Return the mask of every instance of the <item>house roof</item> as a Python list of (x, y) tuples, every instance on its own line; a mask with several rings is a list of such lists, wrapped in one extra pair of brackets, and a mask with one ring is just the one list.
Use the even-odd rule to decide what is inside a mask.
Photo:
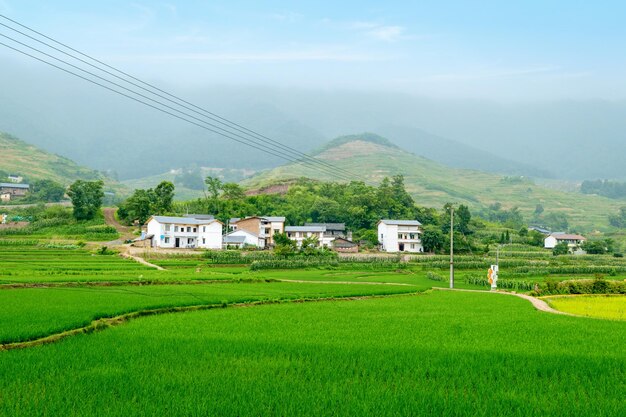
[(272, 222), (285, 222), (286, 218), (283, 216), (261, 216), (261, 218), (267, 221)]
[(580, 235), (574, 234), (558, 233), (553, 233), (551, 236), (557, 239), (555, 240), (586, 240), (586, 238)]
[(258, 235), (254, 233), (247, 230), (241, 229), (227, 233), (225, 236), (228, 236), (245, 234), (258, 238)]
[(244, 243), (245, 241), (245, 236), (236, 236), (226, 235), (224, 236), (223, 237), (223, 243)]
[(333, 246), (340, 247), (351, 247), (358, 246), (358, 244), (350, 240), (344, 238), (338, 237), (340, 238), (336, 238), (333, 242)]
[(160, 223), (164, 223), (171, 224), (176, 223), (188, 225), (204, 225), (209, 224), (215, 222), (222, 223), (215, 219), (209, 220), (205, 220), (188, 217), (159, 216), (151, 216), (146, 223), (153, 219)]
[(285, 217), (283, 216), (248, 216), (250, 217), (242, 218), (231, 218), (229, 221), (230, 224), (234, 224), (242, 220), (252, 219), (256, 218), (267, 221), (272, 222), (285, 222)]
[(215, 219), (214, 215), (206, 214), (186, 214), (182, 217), (189, 218), (193, 218), (201, 220), (211, 220)]
[(285, 228), (285, 232), (322, 232), (326, 231), (326, 227), (324, 226), (286, 226)]
[(29, 184), (10, 183), (0, 183), (0, 187), (5, 188), (12, 188), (27, 189), (29, 188)]
[(420, 226), (421, 224), (419, 221), (415, 220), (399, 220), (381, 219), (378, 223), (383, 223), (389, 225), (410, 226)]
[(344, 231), (346, 229), (345, 224), (346, 223), (314, 223), (308, 222), (303, 225), (308, 226), (322, 226), (326, 227), (326, 230)]

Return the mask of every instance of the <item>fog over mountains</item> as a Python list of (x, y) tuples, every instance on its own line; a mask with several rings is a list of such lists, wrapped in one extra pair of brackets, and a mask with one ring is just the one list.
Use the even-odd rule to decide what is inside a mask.
[[(161, 86), (213, 112), (305, 152), (311, 151), (336, 136), (367, 131), (378, 133), (408, 151), (451, 166), (511, 174), (576, 180), (601, 178), (626, 179), (626, 165), (622, 161), (626, 151), (626, 101), (591, 101), (498, 102), (482, 100), (438, 99), (375, 91), (307, 90), (253, 87), (213, 86), (190, 90), (153, 81)], [(71, 77), (44, 70), (36, 65), (22, 67), (12, 65), (0, 68), (0, 77), (7, 81), (0, 90), (0, 131), (6, 131), (47, 150), (58, 153), (96, 169), (114, 171), (122, 178), (136, 178), (161, 173), (171, 169), (195, 166), (264, 169), (284, 163), (281, 159), (241, 145)]]

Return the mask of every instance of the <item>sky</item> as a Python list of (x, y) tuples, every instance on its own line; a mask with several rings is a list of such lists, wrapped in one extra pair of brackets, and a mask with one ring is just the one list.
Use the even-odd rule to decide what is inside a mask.
[[(184, 87), (227, 85), (273, 86), (287, 88), (366, 90), (400, 92), (438, 98), (471, 98), (507, 101), (581, 99), (623, 100), (626, 96), (626, 55), (623, 50), (626, 39), (626, 2), (614, 1), (410, 1), (263, 1), (68, 1), (0, 0), (0, 13), (120, 68), (142, 77)], [(34, 68), (43, 65), (31, 62), (0, 46), (0, 60)], [(0, 34), (9, 34), (8, 30), (0, 25)]]

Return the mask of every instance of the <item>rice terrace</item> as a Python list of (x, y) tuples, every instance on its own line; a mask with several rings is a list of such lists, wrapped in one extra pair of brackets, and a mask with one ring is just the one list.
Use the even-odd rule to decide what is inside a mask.
[(626, 417), (626, 95), (624, 47), (626, 5), (597, 2), (380, 1), (340, 2), (143, 1), (117, 0), (102, 2), (0, 0), (0, 385), (0, 417), (269, 416)]

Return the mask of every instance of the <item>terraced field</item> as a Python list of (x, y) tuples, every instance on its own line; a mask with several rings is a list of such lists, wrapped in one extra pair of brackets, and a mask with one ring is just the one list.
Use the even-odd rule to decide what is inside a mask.
[[(254, 259), (241, 260), (238, 254), (197, 254), (173, 257), (154, 256), (148, 260), (166, 268), (160, 271), (116, 255), (102, 255), (72, 246), (48, 247), (40, 242), (0, 245), (0, 375), (0, 414), (4, 416), (63, 415), (133, 416), (158, 415), (391, 415), (518, 416), (522, 415), (621, 416), (624, 408), (623, 393), (626, 388), (626, 322), (562, 316), (536, 311), (528, 301), (515, 297), (476, 292), (428, 291), (435, 286), (448, 286), (443, 257), (419, 258), (411, 261), (342, 259), (310, 261), (307, 269), (289, 269), (294, 260), (264, 259), (279, 268), (253, 270)], [(607, 278), (620, 279), (622, 260), (605, 257), (546, 257), (542, 251), (525, 261), (520, 255), (526, 248), (513, 248), (501, 258), (508, 269), (528, 267), (530, 272), (513, 273), (502, 281), (531, 282), (543, 285), (556, 277), (589, 277), (591, 268), (613, 268)], [(490, 258), (458, 257), (457, 287), (482, 289), (485, 283), (478, 280)], [(546, 268), (563, 268), (573, 272), (546, 273)]]

